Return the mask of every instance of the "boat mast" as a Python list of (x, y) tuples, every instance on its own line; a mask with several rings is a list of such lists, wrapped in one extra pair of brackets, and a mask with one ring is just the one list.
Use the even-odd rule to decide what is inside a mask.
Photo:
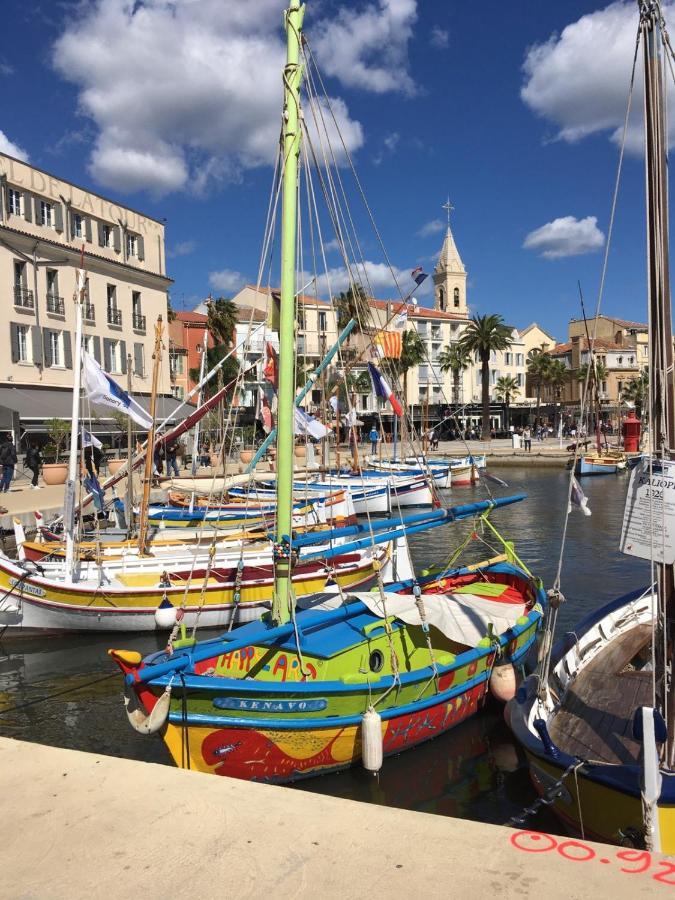
[[(650, 425), (653, 455), (662, 459), (672, 459), (675, 442), (672, 323), (669, 272), (669, 247), (667, 135), (665, 116), (665, 94), (663, 78), (661, 25), (663, 18), (659, 0), (639, 0), (645, 77), (646, 197), (648, 266), (649, 340), (651, 416)], [(675, 755), (675, 679), (669, 669), (675, 643), (675, 588), (672, 565), (658, 565), (659, 593), (662, 605), (656, 634), (657, 696), (668, 725), (667, 759), (672, 765)]]
[[(194, 428), (192, 446), (192, 454), (191, 473), (195, 477), (198, 467), (198, 457), (200, 430), (200, 421), (198, 420)], [(203, 381), (206, 369), (209, 333), (208, 328), (204, 328), (203, 345), (200, 367), (199, 383)], [(202, 402), (202, 391), (200, 387), (197, 399), (197, 407), (201, 406)]]
[(143, 483), (143, 491), (140, 509), (138, 542), (139, 550), (139, 555), (145, 555), (147, 551), (147, 534), (148, 512), (150, 489), (154, 459), (155, 420), (159, 370), (161, 358), (162, 340), (162, 316), (160, 315), (157, 320), (155, 328), (155, 343), (153, 353), (153, 366), (151, 394), (149, 415), (151, 419), (151, 425), (147, 438), (147, 445)]
[[(287, 39), (287, 60), (283, 75), (284, 97), (282, 129), (283, 179), (282, 184), (281, 287), (279, 333), (279, 351), (277, 463), (277, 504), (276, 541), (278, 547), (283, 537), (291, 534), (292, 518), (292, 494), (294, 427), (295, 294), (298, 162), (300, 149), (300, 89), (302, 70), (300, 63), (301, 33), (305, 7), (297, 0), (290, 0), (285, 16)], [(292, 601), (291, 560), (278, 556), (275, 561), (275, 581), (273, 619), (281, 624), (290, 620), (290, 605)]]
[[(133, 451), (132, 417), (128, 415), (127, 428), (127, 461), (126, 516), (127, 532), (129, 539), (133, 534), (134, 526), (133, 467), (132, 469)], [(127, 366), (127, 392), (131, 397), (132, 391), (132, 356), (128, 353), (126, 362)]]
[(65, 568), (67, 581), (72, 581), (74, 572), (75, 526), (75, 485), (77, 476), (79, 425), (79, 408), (81, 383), (82, 341), (83, 320), (82, 309), (86, 287), (86, 274), (84, 270), (84, 247), (81, 256), (80, 267), (76, 273), (77, 280), (74, 298), (76, 319), (75, 338), (75, 356), (73, 368), (73, 378), (72, 415), (70, 445), (68, 479), (65, 487), (64, 500), (64, 522), (66, 534), (66, 551)]

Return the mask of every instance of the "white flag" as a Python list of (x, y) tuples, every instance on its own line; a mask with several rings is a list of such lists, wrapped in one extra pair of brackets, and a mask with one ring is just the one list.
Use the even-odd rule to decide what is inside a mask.
[(129, 415), (142, 429), (149, 430), (152, 425), (152, 420), (147, 412), (104, 371), (90, 354), (84, 351), (82, 355), (83, 359), (83, 381), (85, 392), (89, 400), (94, 404), (111, 407), (124, 414)]
[(328, 431), (325, 425), (308, 414), (302, 409), (295, 407), (295, 434), (308, 435), (318, 440), (324, 438)]
[(572, 475), (572, 482), (570, 496), (570, 503), (568, 508), (568, 512), (572, 512), (572, 505), (576, 506), (583, 512), (585, 516), (591, 516), (592, 513), (588, 506), (588, 500), (576, 478)]
[(82, 431), (82, 446), (85, 447), (92, 446), (98, 449), (102, 449), (102, 443), (96, 436), (92, 434), (87, 430), (83, 428)]

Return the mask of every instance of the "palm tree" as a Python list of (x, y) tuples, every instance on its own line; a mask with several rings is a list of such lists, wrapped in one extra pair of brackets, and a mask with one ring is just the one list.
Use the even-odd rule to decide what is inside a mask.
[(401, 357), (399, 358), (397, 367), (399, 371), (403, 376), (403, 390), (404, 404), (407, 411), (408, 405), (408, 371), (417, 366), (427, 358), (425, 345), (418, 333), (414, 328), (403, 332)]
[(489, 414), (490, 398), (490, 370), (489, 365), (492, 352), (507, 350), (512, 344), (512, 330), (504, 324), (502, 316), (497, 314), (483, 315), (485, 316), (474, 315), (460, 339), (460, 343), (467, 352), (478, 357), (481, 363), (482, 391), (482, 435), (484, 440), (490, 440), (490, 418)]
[(531, 352), (527, 367), (527, 373), (536, 387), (536, 415), (535, 420), (538, 421), (540, 416), (541, 398), (542, 387), (546, 379), (546, 375), (551, 362), (551, 358), (544, 350), (536, 349)]
[(346, 292), (342, 292), (337, 296), (333, 298), (333, 304), (336, 311), (338, 329), (342, 330), (352, 318), (357, 322), (351, 334), (363, 332), (370, 321), (370, 307), (368, 299), (363, 288), (357, 284), (352, 284)]
[[(556, 359), (551, 359), (544, 377), (546, 383), (552, 390), (554, 395), (556, 406), (556, 417), (558, 414), (558, 403), (560, 399), (560, 394), (562, 386), (567, 382), (570, 373), (562, 360)], [(556, 431), (558, 427), (558, 423), (556, 421)]]
[(631, 379), (625, 386), (622, 391), (621, 400), (625, 402), (632, 402), (635, 407), (635, 414), (637, 418), (641, 418), (643, 407), (648, 395), (648, 389), (649, 381), (648, 370), (644, 369), (638, 376)]
[(453, 390), (452, 397), (454, 403), (459, 403), (460, 383), (461, 373), (469, 367), (471, 363), (471, 354), (458, 342), (447, 345), (439, 355), (440, 370), (443, 372), (452, 371), (453, 377)]
[(518, 383), (515, 377), (508, 375), (497, 378), (496, 387), (496, 397), (505, 404), (505, 423), (507, 430), (510, 424), (510, 413), (509, 408), (512, 399), (520, 394)]
[(237, 306), (231, 299), (221, 297), (207, 302), (207, 327), (216, 344), (223, 344), (229, 349), (232, 344), (238, 317)]
[[(231, 356), (222, 366), (217, 378), (211, 379), (203, 388), (203, 398), (207, 399), (217, 392), (223, 384), (227, 384), (236, 378), (239, 372), (239, 361)], [(206, 363), (208, 372), (228, 354), (229, 350), (222, 342), (207, 350)], [(190, 368), (188, 373), (192, 382), (198, 383), (200, 378), (200, 368)]]

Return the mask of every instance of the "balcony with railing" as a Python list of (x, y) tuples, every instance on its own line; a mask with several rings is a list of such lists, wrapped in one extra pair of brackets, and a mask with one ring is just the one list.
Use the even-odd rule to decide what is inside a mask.
[(17, 308), (34, 311), (35, 307), (34, 295), (32, 290), (19, 286), (14, 286), (14, 304)]
[(54, 294), (47, 293), (47, 311), (49, 314), (62, 317), (65, 316), (65, 304), (63, 298)]
[(115, 308), (109, 308), (107, 312), (107, 321), (110, 326), (121, 328), (122, 326), (122, 311)]
[(95, 307), (89, 303), (85, 303), (83, 306), (83, 312), (84, 320), (91, 323), (95, 323)]
[(146, 316), (134, 312), (132, 322), (134, 331), (145, 333), (146, 331)]

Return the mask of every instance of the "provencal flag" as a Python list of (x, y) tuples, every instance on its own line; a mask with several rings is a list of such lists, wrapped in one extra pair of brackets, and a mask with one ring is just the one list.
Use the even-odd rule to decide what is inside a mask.
[(148, 430), (152, 427), (152, 420), (146, 411), (105, 372), (91, 355), (85, 351), (81, 354), (83, 358), (83, 383), (85, 392), (89, 400), (95, 404), (114, 408), (120, 412), (129, 416), (143, 429)]
[(400, 359), (402, 351), (402, 331), (379, 331), (375, 337), (375, 342), (380, 358)]
[(380, 371), (369, 361), (368, 368), (376, 395), (383, 399), (388, 400), (395, 414), (400, 417), (403, 415), (403, 408), (389, 385)]

